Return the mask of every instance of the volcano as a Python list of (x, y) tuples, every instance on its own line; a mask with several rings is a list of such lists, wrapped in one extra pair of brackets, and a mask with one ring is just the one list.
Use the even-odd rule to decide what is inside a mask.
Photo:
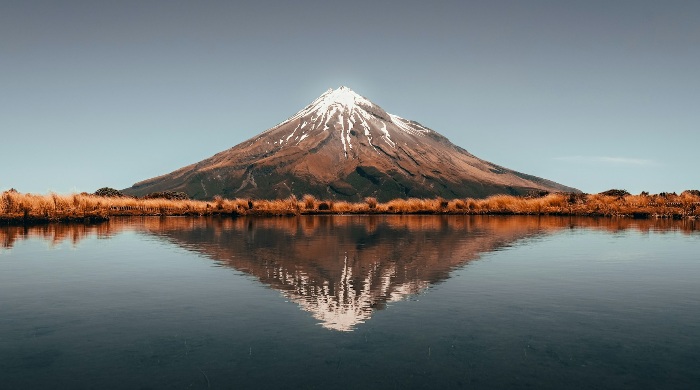
[(122, 192), (139, 197), (156, 191), (181, 191), (196, 199), (210, 199), (217, 195), (229, 198), (279, 199), (294, 195), (298, 197), (309, 194), (318, 198), (357, 201), (370, 196), (382, 201), (398, 198), (432, 198), (440, 196), (448, 199), (469, 197), (480, 198), (496, 194), (522, 195), (532, 191), (574, 192), (578, 190), (545, 179), (511, 170), (478, 158), (438, 133), (416, 122), (388, 113), (379, 106), (346, 87), (328, 90), (310, 104), (283, 122), (242, 143), (202, 161), (179, 169), (171, 173), (139, 182)]

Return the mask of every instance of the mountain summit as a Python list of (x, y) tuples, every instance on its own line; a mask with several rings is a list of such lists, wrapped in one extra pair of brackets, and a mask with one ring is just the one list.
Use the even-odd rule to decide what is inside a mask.
[(452, 143), (442, 135), (416, 122), (389, 113), (345, 86), (335, 89), (329, 89), (310, 104), (283, 122), (240, 144), (200, 162), (187, 166), (165, 175), (140, 182), (123, 191), (134, 196), (159, 191), (183, 191), (197, 199), (209, 199), (216, 195), (232, 198), (248, 197), (270, 199), (310, 194), (319, 198), (357, 201), (371, 195), (382, 201), (397, 198), (442, 196), (446, 198), (481, 197), (502, 193), (519, 195), (534, 190), (559, 191), (578, 191), (548, 180), (507, 169), (478, 158)]

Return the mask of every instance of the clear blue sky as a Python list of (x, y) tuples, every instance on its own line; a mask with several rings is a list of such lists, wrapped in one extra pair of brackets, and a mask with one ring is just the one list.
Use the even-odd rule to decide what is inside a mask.
[(546, 178), (593, 193), (612, 188), (655, 192), (700, 189), (700, 1), (681, 1), (353, 1), (59, 1), (4, 0), (0, 9), (0, 191), (13, 187), (22, 192), (91, 192), (102, 186), (122, 188), (203, 159), (243, 141), (289, 117), (327, 89), (346, 85), (394, 114), (421, 122), (479, 157), (516, 170)]

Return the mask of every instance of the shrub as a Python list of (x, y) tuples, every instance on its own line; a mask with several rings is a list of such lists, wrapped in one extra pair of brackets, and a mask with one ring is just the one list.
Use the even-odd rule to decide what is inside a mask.
[(550, 194), (549, 191), (543, 190), (530, 190), (525, 194), (524, 198), (541, 198), (546, 196)]
[(365, 203), (367, 204), (370, 209), (376, 209), (378, 202), (376, 198), (372, 197), (368, 197), (364, 199)]
[(165, 191), (160, 192), (156, 192), (150, 193), (144, 196), (143, 199), (157, 199), (178, 200), (189, 200), (189, 196), (183, 192)]
[(583, 203), (585, 203), (587, 199), (587, 194), (583, 193), (565, 192), (560, 192), (562, 193), (557, 193), (563, 195), (566, 197), (566, 201), (570, 204)]
[(312, 195), (306, 194), (308, 195), (304, 195), (302, 199), (304, 206), (305, 210), (312, 210), (315, 208), (316, 204), (316, 198)]
[(125, 195), (119, 191), (113, 188), (108, 187), (104, 187), (95, 191), (94, 195), (102, 197), (125, 197)]
[(290, 210), (294, 211), (298, 213), (300, 211), (299, 202), (296, 196), (292, 194), (288, 197), (286, 201), (287, 205), (287, 209)]
[(611, 189), (600, 193), (600, 195), (611, 196), (621, 198), (629, 195), (631, 194), (627, 191), (622, 189)]
[(224, 201), (221, 195), (215, 195), (213, 201), (214, 199), (215, 206), (217, 210), (221, 210), (225, 207), (223, 207)]

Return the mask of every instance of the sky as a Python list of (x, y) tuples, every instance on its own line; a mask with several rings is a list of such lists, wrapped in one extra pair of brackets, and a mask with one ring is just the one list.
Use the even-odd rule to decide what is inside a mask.
[(478, 157), (506, 167), (595, 193), (614, 188), (655, 193), (700, 189), (700, 2), (694, 0), (474, 1), (217, 1), (144, 0), (134, 1), (64, 1), (2, 0), (0, 7), (0, 191), (14, 188), (21, 192), (48, 193), (92, 192), (106, 186), (121, 189), (201, 160), (244, 141), (288, 118), (328, 89), (345, 85), (396, 115), (416, 121), (440, 133)]

